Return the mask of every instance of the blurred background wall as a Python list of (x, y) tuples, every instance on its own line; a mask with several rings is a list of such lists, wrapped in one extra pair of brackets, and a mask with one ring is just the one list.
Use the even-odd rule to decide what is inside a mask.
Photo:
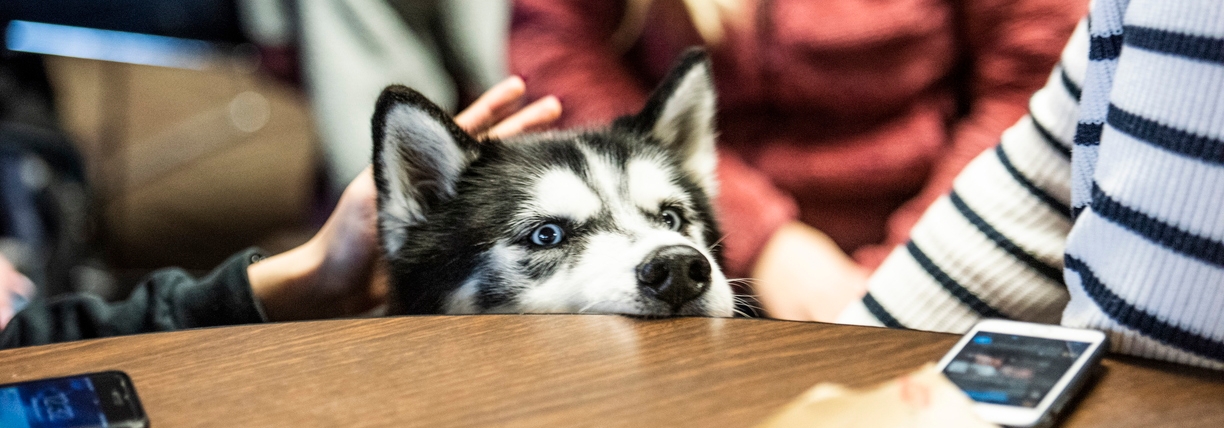
[(204, 270), (238, 249), (306, 228), (315, 194), (318, 151), (305, 97), (297, 89), (257, 72), (223, 63), (200, 71), (62, 57), (48, 57), (47, 66), (63, 128), (78, 146), (90, 172), (107, 247), (106, 258), (117, 266), (148, 267), (175, 265)]
[[(275, 254), (307, 240), (321, 224), (345, 185), (370, 161), (369, 118), (379, 91), (391, 82), (412, 85), (453, 111), (505, 76), (505, 46), (509, 4), (501, 0), (215, 0), (151, 1), (7, 0), (0, 4), (0, 20), (5, 48), (0, 55), (0, 130), (9, 125), (67, 142), (79, 158), (84, 204), (77, 229), (53, 226), (64, 213), (38, 208), (38, 239), (19, 238), (0, 213), (0, 251), (39, 283), (57, 282), (46, 293), (87, 290), (121, 298), (140, 276), (155, 268), (175, 265), (202, 272), (243, 247), (258, 245)], [(48, 165), (23, 137), (0, 132), (0, 152)], [(29, 200), (46, 205), (48, 186), (30, 187), (14, 172), (16, 193), (29, 193)], [(58, 281), (45, 281), (49, 272), (64, 273)], [(72, 253), (51, 266), (52, 254)], [(72, 244), (47, 238), (70, 234)], [(74, 181), (70, 173), (59, 178)]]

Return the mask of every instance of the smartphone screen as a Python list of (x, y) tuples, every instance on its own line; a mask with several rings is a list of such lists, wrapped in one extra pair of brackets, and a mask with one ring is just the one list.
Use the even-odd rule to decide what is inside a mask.
[(976, 402), (1035, 408), (1089, 347), (1090, 343), (1084, 342), (1034, 337), (1003, 333), (979, 331), (945, 367), (944, 374)]
[(127, 376), (119, 372), (99, 373), (33, 381), (0, 386), (0, 427), (24, 428), (130, 427), (146, 425), (142, 410)]

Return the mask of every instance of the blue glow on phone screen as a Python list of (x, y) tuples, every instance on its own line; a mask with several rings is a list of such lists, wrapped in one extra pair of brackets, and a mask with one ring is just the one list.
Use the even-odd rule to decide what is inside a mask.
[(1087, 348), (1089, 343), (986, 332), (978, 332), (944, 369), (944, 374), (972, 399), (979, 402), (1035, 408)]
[(0, 427), (25, 428), (46, 428), (103, 427), (107, 425), (92, 383), (87, 377), (40, 381), (0, 388)]

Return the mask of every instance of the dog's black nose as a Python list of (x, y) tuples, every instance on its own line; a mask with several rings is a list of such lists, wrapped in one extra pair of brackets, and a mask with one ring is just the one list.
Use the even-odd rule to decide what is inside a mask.
[(656, 298), (670, 305), (675, 309), (701, 295), (709, 286), (711, 279), (711, 266), (707, 259), (693, 247), (685, 245), (676, 245), (659, 248), (652, 253), (637, 268), (637, 277), (639, 285), (645, 294)]

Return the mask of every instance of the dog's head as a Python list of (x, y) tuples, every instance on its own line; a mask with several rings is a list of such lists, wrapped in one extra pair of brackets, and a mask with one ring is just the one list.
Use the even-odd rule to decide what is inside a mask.
[(388, 87), (380, 97), (373, 120), (375, 177), (378, 190), (380, 239), (391, 269), (393, 292), (390, 313), (581, 312), (657, 315), (732, 315), (732, 292), (717, 263), (719, 234), (710, 203), (716, 191), (714, 135), (715, 98), (706, 54), (693, 50), (686, 54), (639, 114), (619, 119), (606, 129), (529, 134), (505, 140), (479, 140), (461, 130), (448, 115), (415, 91), (401, 86)]

